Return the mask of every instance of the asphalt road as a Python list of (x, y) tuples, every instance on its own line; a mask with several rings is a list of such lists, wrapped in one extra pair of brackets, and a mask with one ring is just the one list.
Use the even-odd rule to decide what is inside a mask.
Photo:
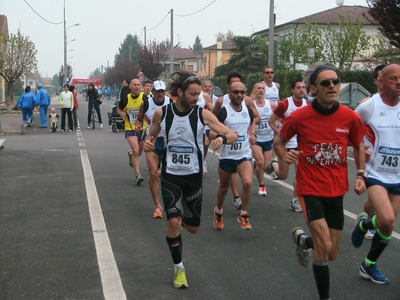
[[(208, 172), (203, 181), (203, 212), (201, 229), (195, 236), (183, 230), (184, 262), (190, 287), (185, 290), (173, 289), (173, 265), (165, 239), (166, 220), (152, 218), (153, 206), (147, 181), (141, 186), (135, 186), (133, 171), (128, 164), (128, 145), (122, 132), (113, 133), (107, 122), (107, 112), (111, 110), (114, 101), (104, 100), (101, 106), (104, 128), (86, 129), (87, 107), (85, 101), (80, 101), (79, 117), (81, 128), (77, 132), (51, 133), (36, 124), (25, 131), (25, 135), (7, 137), (6, 147), (0, 154), (0, 299), (202, 299), (318, 299), (311, 268), (300, 268), (294, 255), (295, 247), (289, 234), (294, 226), (306, 227), (302, 214), (289, 211), (289, 203), (292, 195), (291, 178), (284, 182), (267, 179), (268, 197), (257, 197), (257, 185), (253, 184), (253, 193), (249, 210), (253, 227), (251, 231), (242, 230), (237, 222), (231, 194), (229, 192), (224, 208), (225, 226), (222, 231), (215, 230), (212, 224), (213, 210), (216, 203), (217, 180), (217, 157), (210, 152), (207, 157)], [(368, 250), (369, 240), (358, 250), (351, 246), (350, 235), (355, 217), (362, 209), (366, 196), (359, 197), (351, 189), (345, 199), (345, 219), (344, 238), (338, 259), (330, 263), (331, 299), (399, 299), (400, 274), (398, 262), (400, 258), (398, 233), (392, 240), (379, 261), (380, 270), (391, 280), (389, 285), (377, 285), (358, 276), (358, 268)], [(141, 156), (142, 175), (147, 178), (145, 158)], [(354, 163), (350, 163), (350, 174), (356, 174)]]

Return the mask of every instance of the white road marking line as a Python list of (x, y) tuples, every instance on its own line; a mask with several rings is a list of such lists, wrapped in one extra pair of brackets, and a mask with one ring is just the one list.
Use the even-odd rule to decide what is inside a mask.
[(113, 252), (109, 238), (100, 203), (87, 151), (82, 149), (80, 150), (81, 158), (84, 174), (85, 183), (88, 202), (89, 210), (93, 233), (99, 268), (103, 288), (103, 292), (105, 300), (122, 300), (126, 299), (126, 295), (122, 285), (122, 283)]
[[(270, 180), (287, 188), (291, 190), (295, 189), (293, 187), (293, 186), (283, 181), (279, 180), (273, 180), (272, 177), (264, 173), (264, 177)], [(349, 217), (355, 220), (357, 217), (357, 215), (351, 212), (344, 209), (344, 214)], [(400, 234), (396, 232), (392, 232), (392, 237), (393, 237), (400, 240)], [(219, 153), (213, 153), (215, 152), (211, 149), (210, 149), (207, 151), (217, 156), (219, 156)], [(355, 159), (349, 157), (348, 159), (353, 160)]]

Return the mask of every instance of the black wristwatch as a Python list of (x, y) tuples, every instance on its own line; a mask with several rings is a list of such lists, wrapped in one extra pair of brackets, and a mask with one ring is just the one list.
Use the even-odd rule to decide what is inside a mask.
[(364, 170), (359, 170), (357, 173), (357, 177), (360, 177), (364, 179), (364, 181), (367, 181), (367, 172)]
[(223, 144), (226, 144), (227, 143), (227, 139), (226, 135), (222, 133), (218, 133), (216, 137), (216, 138), (221, 137), (223, 140)]

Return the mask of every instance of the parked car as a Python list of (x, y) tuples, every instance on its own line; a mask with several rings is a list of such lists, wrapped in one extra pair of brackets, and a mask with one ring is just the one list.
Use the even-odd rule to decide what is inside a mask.
[(218, 97), (224, 96), (224, 91), (223, 93), (222, 89), (217, 86), (214, 86), (213, 89), (213, 94)]

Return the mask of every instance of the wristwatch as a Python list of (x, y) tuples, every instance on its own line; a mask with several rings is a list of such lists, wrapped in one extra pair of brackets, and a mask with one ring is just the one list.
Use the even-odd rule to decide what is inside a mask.
[(357, 175), (357, 177), (360, 177), (364, 179), (365, 182), (367, 179), (367, 172), (364, 170), (358, 170)]

